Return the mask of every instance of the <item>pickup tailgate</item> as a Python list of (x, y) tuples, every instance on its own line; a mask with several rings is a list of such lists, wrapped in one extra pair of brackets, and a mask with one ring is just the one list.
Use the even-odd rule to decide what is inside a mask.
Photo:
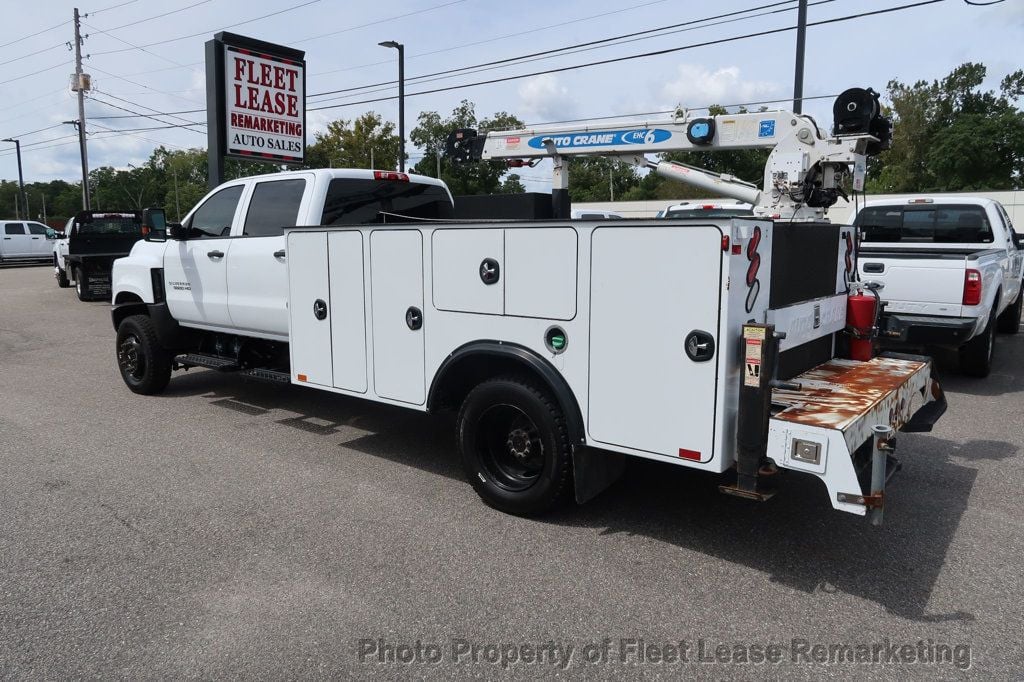
[(862, 280), (878, 282), (885, 286), (879, 293), (882, 300), (887, 302), (886, 312), (922, 315), (960, 317), (962, 313), (963, 288), (967, 259), (964, 253), (923, 253), (919, 252), (873, 251), (863, 248), (859, 257), (859, 270)]

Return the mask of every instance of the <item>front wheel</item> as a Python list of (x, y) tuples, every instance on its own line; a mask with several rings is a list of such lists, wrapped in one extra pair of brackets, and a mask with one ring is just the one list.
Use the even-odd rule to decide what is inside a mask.
[(68, 288), (70, 285), (70, 281), (67, 275), (66, 270), (62, 269), (57, 265), (55, 263), (56, 274), (55, 274), (57, 282), (59, 288)]
[(1014, 303), (1009, 306), (998, 318), (998, 331), (1003, 333), (1014, 334), (1018, 333), (1020, 329), (1022, 310), (1022, 306), (1024, 306), (1024, 284), (1023, 282), (1021, 288)]
[(116, 339), (117, 361), (122, 378), (129, 389), (138, 394), (151, 395), (159, 393), (168, 385), (171, 373), (171, 355), (160, 344), (155, 328), (150, 318), (144, 315), (135, 315), (125, 318), (119, 325)]
[(986, 377), (990, 374), (994, 351), (996, 322), (991, 318), (984, 331), (959, 349), (960, 366), (962, 371), (967, 375), (982, 378)]
[(570, 474), (571, 452), (564, 415), (548, 391), (530, 381), (516, 377), (502, 377), (485, 381), (474, 388), (464, 400), (457, 422), (457, 434), (464, 470), (474, 489), (487, 504), (501, 511), (518, 515), (534, 515), (549, 510), (564, 494)]

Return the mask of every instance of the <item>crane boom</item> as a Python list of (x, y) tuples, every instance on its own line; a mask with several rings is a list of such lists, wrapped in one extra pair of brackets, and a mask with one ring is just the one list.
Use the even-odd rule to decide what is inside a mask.
[[(877, 92), (855, 88), (842, 93), (835, 103), (836, 124), (833, 134), (825, 136), (812, 117), (783, 110), (693, 117), (680, 110), (672, 118), (641, 121), (624, 121), (588, 126), (537, 126), (520, 130), (492, 131), (480, 136), (472, 129), (458, 129), (449, 136), (447, 152), (456, 162), (505, 158), (512, 167), (535, 164), (542, 158), (554, 159), (553, 194), (557, 214), (568, 205), (568, 172), (565, 157), (596, 156), (615, 158), (696, 187), (753, 204), (758, 214), (788, 219), (822, 219), (825, 212), (844, 193), (842, 185), (851, 174), (854, 191), (863, 189), (867, 157), (887, 147), (892, 125), (880, 115)], [(771, 149), (760, 185), (675, 162), (650, 160), (645, 155), (679, 151), (723, 151), (745, 149)]]

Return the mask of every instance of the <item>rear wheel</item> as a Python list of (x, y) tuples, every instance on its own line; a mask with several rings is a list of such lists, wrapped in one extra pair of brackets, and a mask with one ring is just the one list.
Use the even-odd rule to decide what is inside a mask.
[(472, 390), (463, 403), (457, 422), (457, 433), (464, 469), (471, 484), (485, 502), (496, 509), (516, 515), (534, 515), (549, 510), (565, 492), (570, 472), (571, 451), (564, 416), (549, 392), (530, 381), (516, 377), (502, 377), (483, 382)]
[(87, 276), (82, 268), (75, 268), (74, 275), (76, 293), (80, 301), (90, 301)]
[(1019, 332), (1020, 328), (1022, 309), (1024, 306), (1024, 284), (1023, 282), (1021, 288), (1014, 303), (1009, 306), (998, 318), (998, 331), (1003, 333), (1014, 334)]
[(994, 319), (990, 319), (989, 323), (984, 331), (959, 349), (960, 367), (962, 372), (968, 375), (981, 378), (988, 376), (991, 370), (992, 361), (994, 352), (996, 323)]
[(171, 373), (171, 354), (161, 346), (151, 319), (144, 315), (133, 315), (124, 319), (118, 327), (116, 345), (118, 366), (122, 377), (129, 389), (136, 393), (150, 395), (160, 393), (169, 382)]

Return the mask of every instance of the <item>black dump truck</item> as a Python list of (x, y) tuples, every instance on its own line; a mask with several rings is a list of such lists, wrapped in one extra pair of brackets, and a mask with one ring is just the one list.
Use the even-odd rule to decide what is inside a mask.
[(66, 228), (64, 239), (55, 244), (54, 260), (58, 285), (64, 288), (74, 283), (79, 298), (84, 301), (109, 298), (112, 266), (114, 260), (128, 255), (133, 245), (144, 236), (142, 211), (128, 210), (103, 211), (91, 210), (79, 212)]

